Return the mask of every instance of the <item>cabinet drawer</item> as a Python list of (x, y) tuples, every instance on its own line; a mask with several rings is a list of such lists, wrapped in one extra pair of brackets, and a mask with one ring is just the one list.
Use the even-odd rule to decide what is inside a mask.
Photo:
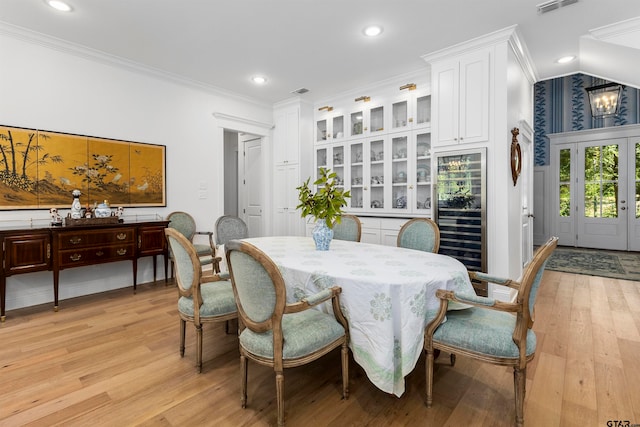
[(58, 244), (60, 250), (93, 246), (101, 246), (113, 244), (126, 244), (135, 242), (135, 228), (119, 228), (111, 230), (88, 230), (73, 232), (60, 233), (58, 236)]
[(105, 246), (94, 248), (80, 248), (60, 251), (58, 255), (59, 265), (60, 268), (75, 266), (86, 265), (123, 260), (133, 259), (135, 255), (135, 248), (134, 244), (129, 244), (125, 245), (119, 245)]

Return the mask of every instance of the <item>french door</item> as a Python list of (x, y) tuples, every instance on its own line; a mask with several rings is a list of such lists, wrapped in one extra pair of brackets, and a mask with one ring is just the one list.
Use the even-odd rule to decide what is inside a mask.
[(615, 250), (640, 250), (640, 138), (610, 138), (606, 139), (554, 146), (555, 189), (556, 231), (562, 245)]

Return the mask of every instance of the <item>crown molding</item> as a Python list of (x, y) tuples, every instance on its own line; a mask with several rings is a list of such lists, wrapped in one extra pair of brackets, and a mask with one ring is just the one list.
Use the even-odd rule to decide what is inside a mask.
[(94, 62), (115, 67), (162, 80), (219, 96), (225, 97), (271, 109), (272, 105), (205, 83), (180, 76), (172, 73), (148, 66), (94, 49), (17, 26), (0, 21), (0, 34), (11, 38), (53, 50), (72, 55)]

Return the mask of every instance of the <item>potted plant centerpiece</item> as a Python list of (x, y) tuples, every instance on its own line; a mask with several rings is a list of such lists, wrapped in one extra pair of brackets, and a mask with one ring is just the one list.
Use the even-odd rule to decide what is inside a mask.
[(328, 250), (333, 234), (332, 226), (335, 221), (339, 222), (342, 214), (342, 209), (347, 203), (346, 199), (351, 197), (350, 192), (338, 186), (337, 174), (325, 168), (320, 168), (319, 172), (320, 174), (319, 178), (312, 184), (319, 189), (315, 194), (309, 186), (310, 177), (302, 185), (298, 187), (300, 204), (295, 209), (301, 209), (301, 217), (311, 216), (315, 218), (316, 224), (312, 234), (315, 242), (317, 250)]

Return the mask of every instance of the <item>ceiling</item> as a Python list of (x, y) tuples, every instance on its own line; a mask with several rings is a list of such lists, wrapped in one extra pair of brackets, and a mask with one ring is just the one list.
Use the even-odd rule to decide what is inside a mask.
[[(301, 98), (315, 102), (370, 84), (423, 69), (427, 66), (421, 56), (516, 24), (531, 56), (539, 81), (580, 71), (640, 88), (640, 0), (582, 0), (541, 15), (536, 7), (542, 0), (250, 0), (68, 0), (74, 12), (64, 14), (49, 7), (41, 0), (0, 0), (0, 33), (18, 34), (47, 40), (118, 60), (271, 105), (292, 97), (291, 91), (304, 87), (310, 91)], [(363, 27), (373, 23), (383, 25), (384, 31), (378, 38), (367, 38), (362, 33)], [(267, 84), (257, 87), (249, 78), (257, 74), (267, 76)], [(554, 61), (564, 55), (577, 55), (578, 59), (562, 66)]]

